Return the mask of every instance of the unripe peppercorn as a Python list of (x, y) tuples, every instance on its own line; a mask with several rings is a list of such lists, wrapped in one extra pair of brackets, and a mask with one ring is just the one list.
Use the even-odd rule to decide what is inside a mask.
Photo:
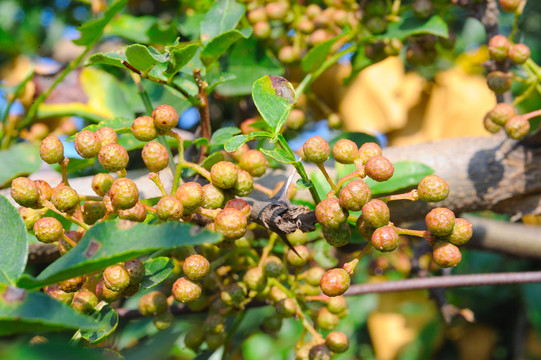
[(27, 229), (28, 230), (32, 230), (35, 223), (41, 218), (41, 214), (40, 211), (31, 208), (21, 207), (18, 211), (24, 222)]
[(455, 222), (452, 232), (443, 238), (452, 244), (457, 246), (462, 245), (466, 243), (471, 239), (473, 232), (472, 224), (465, 219), (461, 218), (456, 218)]
[(324, 238), (328, 244), (335, 247), (339, 247), (347, 245), (351, 239), (351, 230), (348, 223), (346, 222), (341, 224), (339, 228), (335, 229), (331, 229), (322, 227), (322, 231)]
[(225, 329), (225, 325), (223, 316), (218, 315), (209, 315), (205, 321), (204, 325), (205, 333), (210, 334), (216, 334), (223, 333)]
[(64, 158), (64, 148), (62, 143), (57, 136), (49, 136), (42, 140), (40, 147), (40, 156), (42, 160), (49, 164), (53, 164), (60, 163)]
[(246, 170), (239, 169), (238, 174), (237, 181), (234, 186), (233, 189), (236, 196), (243, 197), (248, 196), (253, 190), (253, 178)]
[(155, 141), (151, 141), (146, 144), (143, 148), (142, 153), (142, 157), (143, 161), (150, 172), (158, 172), (166, 168), (169, 162), (169, 155), (167, 149), (161, 144)]
[(512, 46), (511, 47), (509, 51), (509, 57), (510, 59), (514, 64), (521, 65), (523, 64), (530, 58), (531, 54), (529, 47), (524, 44), (516, 44)]
[(262, 267), (255, 267), (246, 271), (246, 272), (243, 278), (243, 282), (245, 283), (249, 290), (253, 290), (259, 292), (264, 290), (267, 283), (267, 277), (266, 277)]
[(230, 283), (226, 288), (221, 294), (221, 298), (225, 304), (235, 307), (239, 307), (245, 299), (247, 294), (247, 290), (243, 283)]
[(274, 256), (270, 256), (265, 259), (265, 260), (263, 264), (263, 268), (266, 276), (271, 277), (278, 277), (284, 272), (285, 268), (284, 264), (283, 263), (278, 257)]
[(11, 184), (11, 188), (10, 193), (13, 199), (20, 205), (26, 207), (35, 207), (40, 199), (38, 187), (35, 182), (26, 177), (18, 177), (13, 180)]
[(370, 241), (372, 235), (376, 229), (377, 228), (369, 224), (360, 216), (357, 220), (355, 225), (356, 229), (363, 238), (369, 241)]
[(93, 177), (92, 184), (92, 188), (96, 194), (100, 196), (104, 196), (109, 190), (115, 179), (109, 174), (107, 173), (98, 173)]
[(316, 207), (315, 214), (317, 219), (320, 224), (323, 228), (332, 229), (336, 229), (340, 228), (341, 224), (345, 223), (349, 215), (349, 212), (341, 207), (338, 198), (333, 197), (322, 200)]
[(349, 346), (349, 342), (348, 337), (344, 333), (336, 331), (332, 331), (327, 335), (325, 339), (325, 343), (330, 350), (335, 353), (342, 353), (348, 350)]
[(52, 204), (60, 211), (65, 212), (72, 212), (79, 203), (79, 197), (76, 191), (72, 188), (68, 186), (60, 185), (54, 189), (52, 194), (51, 199)]
[(361, 210), (364, 205), (370, 201), (371, 197), (371, 190), (369, 186), (362, 180), (356, 180), (348, 182), (346, 186), (341, 189), (339, 195), (339, 202), (342, 207), (348, 210), (353, 211), (357, 211)]
[(329, 145), (326, 140), (318, 136), (309, 138), (304, 144), (303, 147), (303, 152), (306, 160), (316, 164), (321, 164), (328, 160), (331, 151)]
[(35, 180), (34, 182), (38, 188), (39, 196), (38, 204), (41, 205), (46, 201), (50, 200), (53, 192), (53, 188), (45, 181), (41, 180)]
[(191, 182), (186, 182), (178, 187), (175, 196), (181, 202), (186, 213), (191, 213), (201, 205), (203, 200), (203, 191), (202, 187), (199, 183)]
[(259, 177), (265, 174), (268, 167), (268, 162), (264, 155), (258, 150), (249, 150), (240, 156), (238, 167), (248, 172), (251, 176), (255, 177)]
[(201, 285), (188, 279), (187, 277), (182, 277), (177, 279), (173, 285), (172, 292), (173, 295), (176, 300), (182, 303), (188, 303), (193, 302), (198, 299), (201, 295), (202, 291)]
[(376, 181), (381, 182), (389, 180), (392, 176), (394, 172), (394, 167), (390, 161), (386, 158), (382, 156), (376, 156), (369, 158), (365, 165), (365, 171), (366, 175)]
[(296, 304), (294, 300), (290, 298), (285, 298), (281, 300), (275, 305), (275, 307), (277, 315), (283, 318), (288, 318), (293, 316), (296, 312), (297, 308)]
[(97, 129), (95, 133), (99, 140), (102, 147), (109, 144), (114, 144), (118, 143), (118, 137), (115, 131), (115, 130), (110, 127), (104, 127)]
[(101, 148), (101, 144), (98, 138), (94, 132), (87, 130), (83, 130), (77, 134), (74, 141), (76, 152), (82, 157), (86, 159), (93, 158), (97, 156)]
[(167, 311), (161, 314), (153, 316), (153, 323), (158, 330), (163, 330), (168, 328), (172, 325), (173, 325), (175, 319), (173, 314), (171, 312)]
[(255, 131), (260, 131), (260, 129), (253, 126), (251, 125), (254, 123), (258, 121), (254, 118), (251, 118), (244, 120), (240, 125), (241, 132), (244, 134), (249, 134)]
[(253, 9), (247, 13), (247, 18), (250, 23), (254, 24), (260, 21), (264, 21), (267, 20), (267, 16), (265, 8), (262, 6), (260, 6)]
[(499, 103), (492, 109), (487, 113), (488, 118), (494, 123), (501, 126), (505, 125), (506, 122), (516, 115), (516, 112), (512, 104), (506, 103)]
[(336, 315), (330, 312), (326, 307), (321, 307), (317, 313), (316, 320), (317, 325), (322, 329), (325, 330), (331, 330), (335, 328), (338, 324), (339, 322), (339, 317)]
[(265, 39), (269, 37), (271, 33), (271, 28), (270, 24), (266, 21), (258, 21), (258, 22), (254, 24), (252, 28), (254, 36), (257, 38), (261, 39)]
[(488, 50), (491, 58), (499, 62), (504, 61), (508, 58), (509, 50), (510, 45), (509, 41), (506, 36), (500, 35), (494, 35), (490, 40), (488, 44)]
[(298, 50), (297, 50), (292, 46), (284, 46), (282, 47), (281, 47), (278, 53), (278, 58), (282, 63), (287, 64), (291, 64), (299, 60), (300, 58), (300, 54)]
[(487, 116), (484, 117), (483, 121), (483, 125), (485, 129), (489, 132), (493, 134), (499, 132), (501, 129), (503, 127), (493, 122), (493, 121)]
[(268, 3), (265, 7), (266, 13), (269, 19), (274, 20), (283, 20), (286, 15), (289, 8), (289, 4), (288, 1), (275, 1), (277, 2), (272, 2)]
[(182, 217), (183, 213), (183, 207), (181, 202), (176, 198), (172, 196), (165, 196), (161, 198), (156, 206), (156, 214), (161, 220), (168, 221), (168, 220), (177, 221)]
[(504, 12), (515, 12), (517, 9), (521, 1), (522, 0), (499, 0), (499, 3), (501, 7)]
[(177, 126), (179, 120), (179, 116), (176, 110), (172, 106), (164, 104), (165, 105), (160, 105), (155, 108), (152, 114), (152, 118), (154, 119), (154, 123), (157, 128), (164, 131), (169, 130)]
[(490, 90), (497, 94), (503, 94), (511, 89), (512, 82), (512, 78), (510, 74), (500, 71), (493, 71), (487, 75), (487, 84)]
[(338, 314), (342, 313), (347, 310), (347, 304), (346, 300), (344, 296), (335, 296), (337, 297), (332, 297), (328, 299), (327, 307), (331, 313)]
[(208, 260), (204, 257), (198, 254), (194, 254), (185, 259), (182, 268), (184, 273), (189, 279), (193, 281), (197, 281), (201, 280), (205, 278), (209, 272), (210, 268), (210, 264)]
[(147, 214), (145, 207), (139, 200), (134, 206), (128, 209), (122, 210), (118, 210), (118, 215), (120, 219), (133, 221), (137, 222), (141, 222), (145, 221)]
[(413, 11), (415, 16), (421, 19), (426, 19), (430, 17), (433, 13), (434, 9), (434, 6), (431, 0), (415, 0), (415, 1), (412, 6)]
[(306, 233), (299, 229), (296, 230), (296, 231), (292, 233), (286, 234), (286, 237), (291, 244), (295, 246), (296, 245), (302, 245), (306, 243), (308, 239)]
[(298, 267), (305, 265), (308, 260), (310, 256), (309, 250), (304, 246), (302, 245), (296, 245), (298, 246), (294, 246), (294, 248), (298, 254), (298, 256), (291, 248), (287, 253), (286, 258), (288, 263), (293, 266)]
[(128, 163), (129, 159), (128, 154), (126, 150), (122, 145), (118, 144), (110, 144), (101, 148), (98, 155), (98, 160), (104, 169), (108, 171), (113, 172), (119, 171), (125, 169)]
[(287, 118), (285, 124), (287, 128), (295, 130), (301, 129), (305, 122), (305, 115), (303, 111), (299, 109), (292, 109)]
[(333, 156), (337, 162), (344, 164), (352, 164), (358, 156), (358, 148), (356, 144), (352, 141), (348, 139), (341, 139), (333, 146), (332, 150)]
[(250, 216), (251, 212), (251, 208), (250, 204), (246, 201), (242, 199), (238, 199), (236, 198), (228, 201), (224, 208), (224, 209), (228, 208), (232, 208), (241, 211), (247, 218)]
[(212, 166), (210, 171), (212, 182), (214, 185), (223, 189), (228, 189), (233, 188), (237, 181), (238, 175), (238, 170), (236, 165), (230, 162), (226, 161), (220, 161)]
[(61, 223), (56, 218), (50, 217), (45, 217), (36, 221), (33, 227), (34, 233), (36, 237), (40, 242), (47, 243), (52, 243), (59, 240), (64, 230)]
[(318, 266), (313, 266), (304, 273), (304, 277), (307, 283), (312, 286), (319, 286), (321, 279), (325, 272), (325, 271), (322, 267)]
[(238, 210), (233, 208), (226, 208), (218, 213), (216, 217), (214, 222), (215, 226), (215, 230), (223, 234), (224, 238), (233, 240), (237, 239), (241, 237), (246, 233), (247, 219), (245, 214)]
[(398, 247), (399, 243), (399, 236), (394, 226), (384, 226), (375, 230), (371, 238), (371, 242), (375, 249), (384, 252), (389, 252), (394, 250)]
[(69, 305), (72, 301), (74, 297), (74, 293), (70, 292), (65, 292), (58, 287), (58, 284), (52, 284), (54, 285), (47, 286), (44, 288), (44, 292), (51, 297), (67, 305)]
[(145, 275), (145, 267), (143, 263), (139, 260), (137, 259), (131, 259), (133, 260), (126, 261), (124, 267), (128, 273), (130, 278), (128, 287), (136, 284), (140, 284), (143, 279)]
[(387, 21), (385, 18), (381, 17), (371, 17), (366, 21), (365, 25), (367, 30), (371, 32), (373, 34), (381, 34), (385, 32), (387, 28)]
[(60, 289), (65, 292), (74, 292), (78, 291), (82, 287), (86, 280), (86, 276), (82, 275), (84, 276), (79, 276), (59, 282), (58, 285), (59, 289)]
[(106, 209), (105, 205), (103, 201), (85, 201), (83, 205), (82, 212), (84, 222), (89, 225), (92, 225), (102, 218), (106, 213)]
[(281, 317), (275, 315), (273, 316), (269, 316), (264, 319), (263, 320), (261, 324), (261, 328), (263, 332), (268, 333), (274, 333), (280, 330), (281, 327), (283, 322)]
[(210, 350), (215, 350), (217, 349), (224, 344), (226, 338), (226, 334), (224, 333), (220, 333), (218, 334), (205, 334), (205, 341), (207, 345)]
[(201, 345), (203, 343), (205, 334), (204, 332), (204, 328), (199, 326), (195, 326), (189, 330), (186, 334), (184, 341), (185, 346), (195, 351), (197, 351)]
[(523, 116), (517, 115), (508, 120), (505, 125), (505, 131), (509, 138), (513, 139), (518, 140), (522, 138), (527, 135), (530, 129), (530, 123), (527, 118)]
[(320, 284), (322, 292), (326, 295), (332, 297), (341, 295), (346, 292), (350, 285), (350, 277), (346, 270), (342, 268), (334, 268), (326, 272), (321, 279)]
[(116, 291), (108, 288), (105, 284), (105, 282), (103, 278), (97, 283), (95, 290), (95, 293), (99, 300), (106, 301), (104, 302), (110, 303), (114, 302), (118, 300), (123, 296), (123, 292), (121, 291)]
[(88, 314), (92, 312), (98, 304), (99, 301), (95, 294), (89, 290), (83, 288), (75, 293), (72, 302), (70, 306), (79, 312), (84, 314)]
[(365, 222), (372, 227), (377, 228), (384, 226), (388, 224), (390, 220), (390, 211), (386, 203), (378, 199), (374, 199), (365, 204), (362, 208), (362, 217)]
[(142, 296), (139, 301), (138, 307), (140, 313), (144, 316), (152, 316), (161, 314), (166, 312), (168, 308), (167, 299), (166, 295), (159, 291), (152, 291)]
[(222, 207), (225, 200), (225, 196), (222, 190), (212, 184), (207, 184), (202, 187), (202, 191), (203, 195), (202, 198), (201, 207), (209, 209), (214, 209)]
[(449, 185), (444, 179), (437, 175), (428, 175), (421, 180), (417, 187), (419, 199), (428, 202), (437, 202), (445, 200), (449, 194)]
[(446, 268), (453, 267), (459, 264), (461, 260), (461, 253), (458, 247), (448, 242), (440, 240), (437, 240), (434, 245), (433, 250), (433, 259), (436, 264), (441, 267)]
[(455, 223), (455, 216), (453, 212), (449, 209), (440, 207), (433, 209), (426, 215), (425, 220), (426, 225), (428, 229), (433, 235), (438, 236), (445, 236), (451, 233)]
[(134, 136), (137, 140), (144, 141), (150, 141), (155, 139), (158, 134), (158, 130), (154, 123), (153, 117), (147, 116), (143, 116), (135, 119), (132, 124), (131, 129)]
[(130, 277), (128, 272), (121, 264), (115, 264), (117, 265), (112, 265), (103, 270), (103, 275), (104, 285), (109, 289), (115, 291), (120, 292), (124, 290), (128, 286), (130, 282)]
[(114, 181), (110, 189), (111, 201), (114, 207), (118, 209), (123, 210), (131, 208), (137, 204), (139, 197), (139, 192), (137, 187), (133, 180), (126, 178), (121, 178)]

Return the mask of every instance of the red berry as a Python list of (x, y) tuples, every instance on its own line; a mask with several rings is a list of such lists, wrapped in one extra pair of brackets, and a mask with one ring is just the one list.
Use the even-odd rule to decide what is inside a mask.
[(238, 175), (238, 170), (236, 165), (230, 162), (226, 161), (220, 161), (212, 166), (210, 171), (211, 175), (212, 182), (214, 185), (223, 189), (228, 189), (233, 188), (237, 181)]
[(192, 281), (197, 281), (201, 280), (205, 278), (209, 272), (210, 268), (210, 264), (208, 260), (204, 257), (200, 255), (196, 254), (190, 256), (186, 258), (182, 266), (184, 274)]
[(141, 141), (150, 141), (155, 139), (158, 135), (158, 131), (151, 116), (143, 116), (135, 119), (132, 124), (131, 130), (135, 138)]
[(181, 185), (180, 185), (175, 194), (175, 197), (181, 202), (186, 213), (191, 213), (201, 205), (203, 200), (203, 190), (202, 186), (198, 183), (192, 182), (187, 182)]
[(364, 205), (370, 201), (371, 195), (371, 190), (369, 186), (362, 180), (356, 180), (348, 182), (346, 186), (341, 189), (339, 195), (339, 202), (342, 207), (348, 210), (353, 211), (357, 211), (361, 210)]
[(42, 140), (40, 147), (40, 155), (43, 160), (44, 161), (49, 164), (53, 164), (60, 163), (64, 158), (64, 148), (62, 143), (57, 136), (49, 136)]
[(390, 211), (386, 203), (378, 199), (374, 199), (365, 204), (362, 208), (362, 219), (365, 221), (367, 225), (377, 228), (384, 226), (388, 224), (390, 220)]
[(42, 205), (44, 202), (50, 200), (52, 195), (53, 191), (52, 187), (45, 181), (41, 180), (35, 180), (34, 182), (38, 188), (39, 194), (39, 199), (38, 204)]
[(505, 127), (505, 131), (509, 138), (513, 139), (518, 140), (522, 138), (527, 135), (530, 129), (530, 122), (526, 117), (517, 115), (513, 117), (508, 121), (506, 122)]
[(248, 172), (251, 176), (255, 177), (259, 177), (265, 174), (268, 166), (268, 162), (264, 155), (258, 150), (249, 150), (240, 156), (239, 163), (239, 168), (244, 170)]
[(490, 120), (494, 123), (501, 126), (505, 125), (506, 122), (516, 115), (516, 112), (512, 104), (506, 103), (498, 103), (493, 109), (489, 111), (487, 115)]
[(389, 180), (392, 176), (394, 172), (394, 168), (391, 162), (386, 158), (382, 156), (376, 156), (369, 158), (365, 165), (365, 171), (366, 175), (376, 181), (381, 182)]
[(346, 292), (350, 285), (350, 278), (348, 274), (345, 269), (341, 268), (334, 268), (326, 272), (321, 279), (320, 284), (322, 292), (326, 295), (332, 297), (341, 295)]
[(450, 234), (446, 235), (444, 239), (452, 244), (457, 246), (462, 245), (466, 243), (471, 239), (473, 232), (472, 224), (465, 219), (461, 218), (456, 218), (455, 223), (453, 229)]
[(161, 130), (169, 130), (177, 126), (179, 120), (179, 116), (175, 109), (172, 106), (164, 104), (165, 105), (160, 105), (155, 108), (152, 114), (152, 118), (154, 119), (154, 123), (157, 128)]
[(45, 217), (36, 221), (33, 227), (34, 233), (38, 240), (44, 243), (52, 243), (58, 241), (61, 237), (64, 230), (61, 223), (56, 218), (50, 217)]
[(239, 169), (238, 174), (237, 181), (234, 186), (233, 189), (236, 196), (243, 197), (248, 196), (253, 190), (253, 178), (246, 170)]
[(384, 226), (375, 230), (371, 238), (371, 242), (375, 249), (384, 252), (389, 252), (394, 250), (398, 247), (399, 243), (399, 236), (394, 226)]
[(428, 175), (421, 180), (417, 188), (418, 192), (418, 197), (422, 200), (428, 202), (437, 202), (442, 201), (446, 199), (449, 193), (449, 185), (444, 179), (437, 175)]
[(517, 9), (521, 1), (522, 0), (499, 0), (500, 5), (503, 11), (506, 12), (515, 12)]
[(433, 209), (426, 215), (425, 220), (426, 225), (428, 229), (433, 235), (438, 236), (445, 236), (451, 233), (453, 229), (455, 222), (455, 216), (453, 212), (449, 209), (440, 207)]
[(305, 142), (303, 146), (303, 152), (306, 160), (316, 164), (321, 164), (328, 160), (330, 153), (330, 147), (326, 140), (318, 136), (314, 136), (316, 137), (312, 137)]
[(253, 118), (250, 118), (243, 121), (240, 126), (241, 132), (244, 134), (249, 134), (255, 131), (259, 131), (262, 129), (257, 128), (252, 126), (253, 123), (257, 122), (257, 120)]
[(202, 291), (201, 285), (188, 279), (187, 277), (181, 277), (175, 281), (172, 290), (173, 295), (176, 300), (182, 303), (188, 303), (193, 302), (198, 299), (201, 295)]
[(103, 276), (104, 284), (108, 289), (119, 292), (123, 291), (130, 283), (130, 277), (128, 272), (121, 264), (115, 264), (117, 265), (112, 265), (106, 268), (103, 272)]
[(98, 160), (102, 167), (108, 171), (113, 172), (119, 171), (125, 169), (128, 163), (129, 159), (128, 153), (124, 147), (119, 144), (110, 144), (101, 148), (100, 152), (99, 150)]
[(302, 245), (297, 245), (293, 247), (298, 254), (296, 254), (291, 248), (287, 253), (286, 258), (288, 263), (293, 266), (298, 267), (304, 266), (307, 262), (310, 256), (309, 250), (304, 246)]
[(18, 177), (13, 180), (11, 184), (11, 188), (10, 193), (13, 199), (20, 205), (26, 207), (33, 207), (37, 206), (40, 196), (38, 187), (35, 182), (26, 177)]
[(102, 147), (109, 144), (114, 144), (118, 143), (118, 137), (114, 129), (113, 129), (109, 127), (103, 127), (98, 129), (97, 129), (95, 133), (98, 138), (100, 142)]
[(266, 21), (260, 21), (256, 23), (255, 23), (252, 28), (254, 36), (257, 38), (262, 39), (266, 39), (270, 36), (271, 32), (271, 28), (270, 24)]
[(216, 231), (222, 233), (225, 239), (235, 240), (243, 236), (246, 232), (247, 220), (246, 215), (242, 212), (236, 209), (232, 208), (226, 208), (218, 213), (216, 217), (214, 222)]
[(341, 207), (338, 198), (333, 197), (322, 200), (316, 207), (315, 214), (318, 221), (323, 228), (332, 229), (338, 229), (342, 224), (346, 222), (349, 215), (349, 212)]
[(247, 218), (251, 215), (251, 207), (248, 202), (242, 199), (233, 199), (228, 201), (224, 208), (233, 208), (238, 210), (245, 214)]
[(167, 149), (161, 144), (155, 141), (151, 141), (146, 144), (143, 148), (142, 153), (142, 157), (143, 161), (150, 172), (158, 172), (166, 168), (169, 162), (169, 155)]
[(145, 221), (147, 214), (145, 207), (139, 200), (134, 206), (128, 209), (122, 210), (118, 210), (118, 215), (120, 219), (128, 220), (137, 222), (141, 222)]
[(358, 155), (358, 148), (356, 144), (352, 141), (348, 139), (341, 139), (333, 146), (332, 150), (333, 156), (337, 162), (344, 164), (353, 164)]
[(219, 188), (211, 184), (207, 184), (202, 187), (203, 196), (202, 199), (201, 207), (209, 209), (216, 209), (222, 207), (225, 200), (225, 195), (223, 191)]
[(453, 267), (459, 264), (461, 260), (461, 253), (458, 247), (450, 243), (441, 240), (437, 240), (434, 245), (433, 250), (433, 258), (435, 263), (442, 268), (446, 268)]
[(303, 111), (299, 109), (293, 109), (289, 114), (286, 120), (286, 124), (287, 128), (295, 130), (301, 129), (304, 124), (305, 120), (305, 115)]
[(500, 35), (494, 35), (490, 40), (488, 44), (488, 48), (489, 52), (491, 58), (499, 62), (504, 61), (508, 58), (510, 44), (506, 36)]
[(181, 202), (176, 198), (172, 196), (166, 196), (161, 198), (156, 206), (156, 213), (160, 219), (166, 221), (170, 220), (177, 221), (182, 217), (183, 213), (183, 207)]
[(524, 44), (515, 44), (510, 48), (509, 53), (509, 57), (514, 64), (520, 65), (524, 64), (530, 57), (531, 56), (531, 52), (529, 48), (529, 47)]
[(122, 210), (129, 209), (135, 206), (138, 201), (139, 197), (139, 192), (137, 187), (133, 180), (126, 178), (119, 178), (113, 182), (110, 191), (111, 201), (114, 208)]
[(286, 1), (275, 1), (277, 2), (273, 2), (266, 4), (265, 8), (266, 14), (270, 20), (283, 20), (286, 15), (288, 10), (289, 10), (289, 3)]
[(54, 206), (60, 211), (68, 213), (74, 211), (77, 205), (79, 205), (79, 197), (76, 191), (72, 188), (68, 186), (62, 185), (58, 185), (53, 191), (51, 197), (51, 201)]
[(167, 298), (163, 292), (157, 291), (152, 291), (142, 296), (139, 301), (138, 307), (140, 313), (144, 316), (152, 316), (161, 314), (166, 312), (168, 308)]
[(83, 130), (76, 135), (74, 143), (77, 153), (82, 157), (86, 159), (93, 158), (97, 156), (101, 148), (101, 143), (95, 133), (91, 131), (87, 130)]

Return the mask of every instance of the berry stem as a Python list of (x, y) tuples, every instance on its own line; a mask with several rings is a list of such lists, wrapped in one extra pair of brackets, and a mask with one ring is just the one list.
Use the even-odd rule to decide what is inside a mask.
[(181, 178), (182, 169), (183, 169), (182, 165), (184, 161), (184, 154), (183, 141), (182, 136), (170, 130), (165, 134), (177, 140), (177, 145), (179, 160), (174, 172), (174, 178), (171, 193), (173, 195), (175, 194), (177, 189), (178, 189), (179, 183), (183, 183), (183, 180)]
[(309, 301), (319, 302), (328, 303), (329, 299), (330, 299), (328, 296), (324, 295), (312, 295), (310, 296), (306, 296), (305, 295), (304, 300)]
[(149, 213), (149, 212), (153, 214), (156, 214), (156, 209), (153, 207), (149, 205), (147, 205), (143, 203), (143, 205), (147, 213)]
[(69, 163), (69, 158), (65, 157), (59, 164), (61, 168), (62, 183), (67, 186), (69, 186), (69, 183), (67, 175), (67, 167)]
[(532, 118), (539, 116), (541, 116), (541, 109), (539, 110), (533, 111), (526, 114), (520, 115), (528, 120), (530, 120)]
[(123, 178), (127, 176), (127, 172), (126, 169), (122, 169), (122, 170), (117, 171), (117, 174), (118, 178)]
[(365, 246), (359, 253), (354, 255), (355, 257), (354, 259), (349, 262), (344, 264), (343, 267), (348, 273), (351, 276), (354, 272), (356, 267), (360, 261), (364, 256), (372, 251), (373, 247), (371, 242), (368, 242)]
[(333, 189), (334, 194), (337, 194), (345, 182), (346, 182), (356, 177), (358, 177), (358, 174), (356, 170), (348, 175), (340, 179), (339, 180), (336, 185), (338, 191), (334, 191)]
[(151, 172), (148, 176), (149, 179), (154, 182), (161, 192), (162, 194), (162, 196), (168, 196), (167, 192), (160, 178), (158, 173)]
[(336, 186), (326, 170), (324, 164), (322, 163), (317, 163), (316, 165), (323, 174), (325, 178), (329, 184), (331, 186), (332, 190), (329, 194), (332, 196), (333, 195), (339, 191), (339, 188)]
[(190, 162), (185, 161), (181, 163), (183, 168), (184, 167), (191, 169), (196, 172), (202, 176), (210, 182), (212, 182), (210, 174), (210, 172), (201, 166)]
[(253, 185), (254, 189), (258, 191), (263, 193), (269, 197), (269, 198), (273, 196), (273, 190), (270, 189), (258, 183), (254, 183)]
[(402, 228), (394, 226), (396, 230), (399, 235), (406, 235), (424, 238), (426, 238), (428, 231), (422, 230), (414, 230)]
[(195, 212), (202, 215), (215, 219), (217, 215), (221, 210), (219, 209), (207, 209), (199, 207)]
[(67, 220), (71, 222), (72, 222), (85, 230), (89, 230), (89, 226), (83, 222), (72, 216), (68, 214), (63, 213), (56, 209), (53, 204), (49, 201), (45, 201), (43, 205), (52, 211), (63, 217)]
[(65, 234), (65, 232), (63, 232), (61, 236), (62, 236), (62, 239), (66, 241), (72, 248), (76, 246), (78, 244), (76, 243)]
[(390, 201), (401, 200), (406, 200), (415, 201), (419, 199), (417, 190), (415, 189), (414, 189), (406, 193), (400, 194), (395, 194), (383, 197), (377, 198), (380, 200), (386, 203)]

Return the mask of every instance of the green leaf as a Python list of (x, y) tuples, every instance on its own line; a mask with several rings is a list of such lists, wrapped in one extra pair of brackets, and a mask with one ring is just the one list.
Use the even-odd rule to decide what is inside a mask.
[(236, 76), (235, 79), (219, 86), (216, 90), (221, 94), (227, 96), (236, 96), (247, 95), (251, 93), (253, 83), (262, 76), (267, 75), (281, 75), (285, 72), (281, 64), (271, 52), (258, 43), (257, 39), (251, 38), (238, 40), (227, 53), (226, 61), (227, 65), (224, 70)]
[(270, 127), (275, 135), (279, 132), (283, 124), (284, 124), (291, 109), (295, 103), (295, 92), (293, 86), (285, 78), (277, 76), (270, 76), (268, 75), (261, 78), (254, 83), (252, 91), (252, 98), (260, 114)]
[(167, 72), (172, 75), (178, 73), (194, 56), (200, 47), (198, 43), (182, 43), (169, 50), (171, 57), (168, 67)]
[(23, 273), (26, 264), (28, 251), (28, 246), (25, 225), (18, 211), (5, 196), (0, 195), (0, 283), (9, 283), (14, 284), (15, 280)]
[[(131, 119), (120, 117), (116, 118), (102, 121), (97, 124), (92, 124), (87, 126), (79, 131), (88, 130), (94, 132), (99, 129), (105, 127), (109, 127), (116, 131), (118, 135), (119, 134), (127, 134), (131, 133), (131, 126), (133, 122), (133, 119)], [(72, 135), (65, 140), (67, 142), (73, 142), (78, 133)]]
[(448, 38), (448, 28), (446, 23), (439, 15), (435, 15), (425, 20), (420, 19), (415, 16), (412, 10), (407, 10), (402, 15), (399, 21), (395, 22), (389, 24), (385, 33), (377, 36), (374, 38), (381, 39), (386, 39), (397, 38), (401, 40), (413, 35), (422, 34), (431, 34), (445, 38)]
[(210, 145), (220, 145), (224, 144), (235, 135), (240, 133), (241, 131), (239, 128), (235, 127), (225, 127), (219, 129), (212, 134), (210, 141)]
[(5, 150), (0, 151), (0, 164), (2, 164), (2, 169), (0, 172), (0, 188), (4, 188), (8, 186), (15, 177), (28, 175), (39, 170), (42, 162), (39, 153), (39, 145), (28, 143), (18, 143)]
[(247, 135), (241, 134), (243, 135), (237, 135), (235, 136), (225, 143), (224, 149), (228, 152), (233, 152), (237, 150), (241, 146), (248, 141), (253, 140), (257, 138), (271, 138), (274, 136), (270, 132), (262, 131), (254, 132)]
[(201, 52), (200, 57), (203, 64), (207, 67), (222, 56), (229, 48), (234, 43), (241, 38), (248, 38), (252, 32), (252, 28), (247, 28), (240, 30), (231, 30), (221, 34), (217, 36), (207, 43)]
[(84, 24), (78, 28), (81, 34), (80, 38), (73, 41), (76, 45), (86, 46), (94, 42), (102, 36), (104, 30), (107, 25), (112, 19), (126, 4), (127, 0), (118, 0), (108, 7), (103, 17), (101, 18), (90, 21)]
[(216, 87), (223, 83), (236, 79), (236, 75), (233, 74), (220, 72), (219, 76), (213, 77), (210, 73), (208, 77), (209, 85), (206, 90), (206, 93), (210, 95), (214, 90)]
[(110, 23), (105, 30), (106, 35), (107, 34), (120, 36), (135, 43), (152, 44), (169, 44), (173, 42), (178, 35), (175, 21), (165, 21), (153, 16), (135, 16), (127, 14), (123, 14), (114, 18)]
[(75, 329), (100, 329), (101, 325), (96, 322), (92, 319), (78, 313), (72, 308), (61, 303), (49, 296), (41, 292), (29, 291), (9, 286), (5, 284), (0, 284), (0, 336), (22, 333), (40, 332), (47, 331), (57, 331)]
[(340, 34), (315, 46), (311, 49), (308, 52), (303, 58), (301, 63), (303, 71), (309, 73), (318, 70), (325, 61), (330, 53), (332, 46), (340, 39), (347, 34)]
[(205, 45), (214, 38), (219, 35), (235, 28), (245, 12), (245, 7), (234, 0), (218, 0), (206, 14), (200, 26), (200, 35), (202, 43)]
[(96, 344), (101, 342), (108, 338), (116, 329), (118, 324), (119, 318), (118, 314), (111, 306), (107, 304), (103, 304), (103, 306), (95, 311), (90, 315), (93, 318), (99, 323), (101, 328), (97, 330), (81, 330), (80, 333), (83, 338), (87, 340), (92, 344)]
[(98, 65), (98, 64), (105, 65), (113, 66), (121, 68), (126, 69), (126, 68), (122, 61), (127, 61), (124, 51), (116, 51), (118, 52), (101, 53), (97, 53), (90, 56), (85, 62), (85, 66)]
[(366, 184), (370, 186), (373, 195), (379, 195), (391, 193), (411, 187), (416, 185), (426, 176), (434, 173), (434, 170), (428, 166), (418, 162), (412, 161), (401, 161), (393, 164), (394, 168), (394, 174), (388, 181), (382, 182), (377, 182), (367, 177), (365, 180)]
[(221, 235), (186, 223), (171, 222), (155, 225), (117, 220), (99, 223), (90, 228), (77, 246), (51, 264), (36, 278), (29, 276), (24, 276), (19, 279), (18, 286), (25, 288), (35, 288), (60, 281), (100, 270), (108, 266), (159, 250), (173, 249), (185, 245), (198, 245), (206, 242), (213, 243), (221, 240)]
[(145, 275), (141, 283), (141, 289), (147, 289), (157, 285), (166, 279), (172, 272), (174, 268), (174, 261), (167, 257), (157, 257), (144, 262), (145, 268)]
[(128, 61), (132, 66), (139, 70), (143, 73), (148, 73), (156, 64), (165, 62), (167, 59), (167, 55), (161, 54), (155, 50), (140, 44), (134, 44), (127, 47), (125, 54)]
[(294, 156), (292, 156), (286, 151), (281, 148), (277, 148), (270, 150), (265, 149), (261, 148), (260, 151), (266, 155), (274, 159), (279, 162), (284, 163), (294, 163), (297, 161)]
[(298, 179), (296, 183), (298, 189), (301, 190), (307, 190), (313, 186), (314, 186), (312, 182), (308, 180), (305, 180), (301, 178), (302, 179)]

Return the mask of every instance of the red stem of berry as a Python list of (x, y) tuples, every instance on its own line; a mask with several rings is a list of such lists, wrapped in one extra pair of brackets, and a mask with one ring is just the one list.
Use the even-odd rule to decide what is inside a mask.
[(320, 170), (323, 174), (329, 184), (333, 190), (334, 193), (337, 193), (339, 190), (339, 188), (335, 185), (333, 181), (330, 177), (325, 168), (323, 163), (317, 163), (316, 165)]
[(383, 197), (379, 198), (378, 199), (387, 203), (387, 202), (391, 201), (400, 200), (406, 200), (415, 201), (419, 199), (418, 194), (418, 190), (414, 189), (409, 192), (402, 194), (396, 194)]

